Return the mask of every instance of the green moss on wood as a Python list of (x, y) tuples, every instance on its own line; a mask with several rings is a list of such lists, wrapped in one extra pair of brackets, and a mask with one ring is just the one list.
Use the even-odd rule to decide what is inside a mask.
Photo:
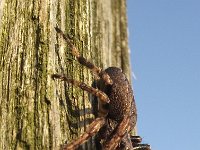
[[(50, 76), (54, 73), (64, 73), (68, 76), (91, 85), (94, 80), (94, 78), (90, 71), (79, 64), (72, 55), (66, 44), (61, 37), (57, 36), (54, 28), (57, 24), (67, 33), (72, 37), (74, 43), (78, 48), (83, 56), (90, 60), (100, 67), (107, 67), (111, 65), (122, 67), (128, 74), (129, 63), (127, 42), (126, 27), (126, 13), (117, 14), (126, 8), (124, 5), (120, 6), (122, 1), (115, 3), (106, 0), (96, 1), (90, 0), (76, 1), (72, 0), (62, 1), (58, 1), (52, 0), (48, 1), (34, 0), (30, 1), (18, 0), (5, 0), (2, 15), (0, 26), (0, 94), (0, 130), (0, 149), (57, 149), (67, 140), (69, 141), (83, 133), (93, 117), (88, 93), (61, 81), (53, 81)], [(94, 147), (94, 143), (88, 142), (82, 147), (90, 149)], [(123, 63), (126, 63), (125, 68)]]

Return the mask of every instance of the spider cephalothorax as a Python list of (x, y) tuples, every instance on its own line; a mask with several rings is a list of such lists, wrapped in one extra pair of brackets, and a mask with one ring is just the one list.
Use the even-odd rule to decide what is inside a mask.
[(97, 149), (110, 150), (120, 149), (145, 150), (150, 150), (150, 146), (147, 144), (140, 144), (141, 140), (140, 136), (131, 136), (130, 131), (135, 127), (137, 118), (136, 108), (133, 94), (132, 89), (125, 75), (122, 70), (116, 67), (110, 67), (105, 70), (103, 70), (87, 60), (79, 54), (79, 52), (76, 48), (70, 41), (66, 35), (56, 26), (56, 31), (64, 38), (71, 49), (73, 55), (78, 59), (79, 63), (87, 67), (93, 71), (100, 79), (97, 84), (99, 88), (94, 88), (76, 80), (70, 79), (63, 75), (57, 74), (53, 74), (52, 77), (53, 79), (57, 78), (70, 83), (96, 96), (99, 100), (98, 114), (95, 120), (90, 124), (85, 132), (78, 139), (74, 140), (70, 143), (63, 146), (63, 149), (71, 150), (76, 148), (80, 145), (87, 141), (88, 137), (89, 138), (97, 133), (96, 140)]

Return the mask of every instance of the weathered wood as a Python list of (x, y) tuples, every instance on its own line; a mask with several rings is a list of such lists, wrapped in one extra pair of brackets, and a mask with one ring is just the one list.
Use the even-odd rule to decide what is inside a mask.
[[(130, 79), (129, 51), (127, 41), (127, 31), (126, 2), (122, 0), (58, 0), (0, 0), (0, 15), (1, 19), (0, 24), (0, 134), (0, 149), (53, 149), (57, 149), (67, 140), (69, 141), (83, 133), (87, 125), (93, 117), (90, 104), (91, 96), (77, 88), (59, 81), (53, 81), (50, 74), (57, 73), (64, 73), (68, 76), (91, 85), (94, 80), (93, 76), (89, 70), (81, 66), (72, 56), (63, 39), (57, 35), (54, 27), (58, 24), (64, 32), (69, 34), (72, 38), (74, 43), (79, 49), (81, 54), (88, 59), (92, 60), (95, 64), (103, 68), (110, 66), (114, 66), (121, 67)], [(82, 147), (90, 149), (95, 146), (91, 140)]]

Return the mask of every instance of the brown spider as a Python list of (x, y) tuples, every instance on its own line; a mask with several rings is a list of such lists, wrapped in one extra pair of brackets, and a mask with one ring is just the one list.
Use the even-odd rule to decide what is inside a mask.
[(76, 149), (79, 146), (85, 142), (91, 137), (97, 134), (96, 141), (97, 149), (110, 150), (120, 149), (143, 150), (150, 150), (150, 146), (147, 144), (140, 144), (141, 140), (140, 136), (130, 136), (130, 131), (135, 127), (137, 118), (136, 108), (133, 94), (132, 89), (126, 77), (122, 72), (122, 70), (116, 67), (110, 67), (105, 70), (103, 70), (87, 60), (79, 54), (79, 52), (75, 46), (71, 42), (67, 36), (56, 26), (56, 31), (63, 37), (69, 46), (72, 51), (72, 53), (77, 59), (79, 63), (83, 65), (92, 70), (92, 72), (100, 78), (97, 89), (75, 80), (67, 78), (66, 76), (58, 74), (53, 74), (52, 77), (53, 79), (57, 78), (72, 84), (92, 94), (98, 98), (98, 114), (96, 118), (88, 127), (85, 132), (78, 139), (74, 140), (70, 143), (63, 146), (63, 149), (68, 150)]

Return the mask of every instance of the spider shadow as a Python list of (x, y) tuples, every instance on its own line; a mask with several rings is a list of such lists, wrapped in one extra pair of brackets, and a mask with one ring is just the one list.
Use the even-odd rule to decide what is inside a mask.
[[(64, 82), (64, 97), (63, 97), (59, 94), (58, 90), (56, 90), (56, 94), (59, 100), (59, 105), (64, 109), (66, 116), (66, 121), (69, 127), (69, 131), (70, 135), (74, 134), (74, 135), (78, 136), (78, 135), (77, 131), (81, 128), (84, 128), (85, 131), (86, 127), (86, 126), (90, 124), (94, 119), (95, 118), (90, 118), (86, 116), (89, 116), (94, 115), (96, 118), (98, 111), (97, 113), (98, 107), (98, 102), (97, 97), (93, 96), (92, 94), (88, 93), (88, 97), (91, 104), (92, 108), (89, 108), (79, 109), (76, 99), (72, 97), (71, 99), (69, 95), (71, 94), (69, 90), (69, 87), (74, 86), (71, 84), (66, 83), (68, 82)], [(55, 48), (58, 61), (59, 70), (60, 69), (62, 74), (64, 74), (65, 70), (61, 62), (61, 58), (58, 51), (59, 49), (58, 45), (56, 45), (56, 48)], [(89, 140), (84, 144), (78, 148), (80, 150), (87, 148), (95, 144), (94, 143), (92, 139), (92, 138)], [(96, 82), (94, 81), (91, 86), (96, 88)], [(70, 61), (74, 61), (69, 59), (68, 63), (70, 63)], [(65, 143), (69, 143), (67, 140)], [(81, 118), (82, 120), (79, 119)]]

